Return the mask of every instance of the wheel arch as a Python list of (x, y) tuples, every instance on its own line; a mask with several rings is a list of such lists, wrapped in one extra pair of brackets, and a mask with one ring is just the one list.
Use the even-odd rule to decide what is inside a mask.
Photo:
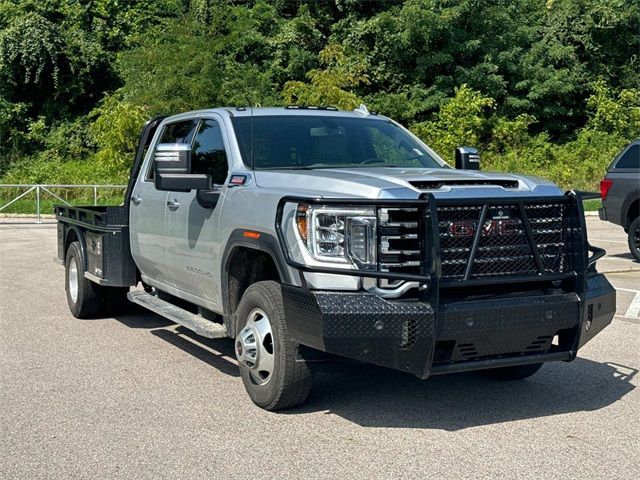
[(633, 189), (627, 196), (624, 202), (622, 211), (623, 213), (622, 220), (622, 225), (626, 230), (631, 223), (636, 217), (640, 216), (640, 189)]
[(86, 247), (84, 239), (82, 232), (76, 225), (71, 225), (67, 227), (64, 242), (63, 261), (66, 267), (66, 258), (68, 250), (70, 246), (74, 241), (78, 241), (83, 262), (83, 265), (86, 266), (87, 259), (86, 254)]
[(230, 336), (235, 336), (235, 313), (243, 293), (252, 284), (260, 281), (271, 280), (286, 284), (291, 284), (291, 277), (278, 243), (275, 237), (268, 233), (251, 230), (251, 232), (259, 235), (246, 236), (247, 229), (237, 229), (231, 235), (224, 252), (221, 264), (221, 289), (223, 309), (225, 321)]

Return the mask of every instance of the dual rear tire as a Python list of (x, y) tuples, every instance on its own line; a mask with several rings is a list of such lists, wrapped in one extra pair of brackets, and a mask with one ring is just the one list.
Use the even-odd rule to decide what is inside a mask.
[(75, 241), (70, 244), (65, 257), (65, 286), (67, 302), (70, 310), (74, 317), (82, 319), (99, 317), (121, 312), (128, 303), (126, 295), (129, 290), (129, 287), (108, 287), (99, 285), (85, 278), (84, 273), (86, 269), (79, 242)]

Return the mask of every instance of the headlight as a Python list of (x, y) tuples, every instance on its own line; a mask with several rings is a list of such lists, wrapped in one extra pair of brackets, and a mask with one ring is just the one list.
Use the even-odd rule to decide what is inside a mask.
[(306, 205), (301, 203), (297, 208), (296, 215), (296, 223), (299, 235), (311, 256), (317, 261), (350, 265), (362, 270), (376, 270), (377, 219), (375, 210), (371, 208), (348, 208)]

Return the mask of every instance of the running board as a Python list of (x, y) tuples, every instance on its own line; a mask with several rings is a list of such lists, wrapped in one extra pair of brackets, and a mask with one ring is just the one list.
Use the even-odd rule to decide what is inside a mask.
[(205, 319), (202, 317), (178, 307), (171, 303), (161, 299), (154, 295), (141, 291), (136, 291), (127, 293), (127, 298), (132, 302), (137, 304), (187, 328), (202, 336), (209, 338), (220, 338), (227, 337), (227, 331), (225, 326)]

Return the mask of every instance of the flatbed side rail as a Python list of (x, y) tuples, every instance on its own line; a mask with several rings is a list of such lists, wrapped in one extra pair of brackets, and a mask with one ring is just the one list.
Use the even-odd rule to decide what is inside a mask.
[(109, 231), (118, 230), (128, 226), (128, 213), (125, 206), (98, 206), (94, 207), (88, 206), (78, 207), (59, 205), (54, 207), (56, 220), (92, 229), (96, 229)]

